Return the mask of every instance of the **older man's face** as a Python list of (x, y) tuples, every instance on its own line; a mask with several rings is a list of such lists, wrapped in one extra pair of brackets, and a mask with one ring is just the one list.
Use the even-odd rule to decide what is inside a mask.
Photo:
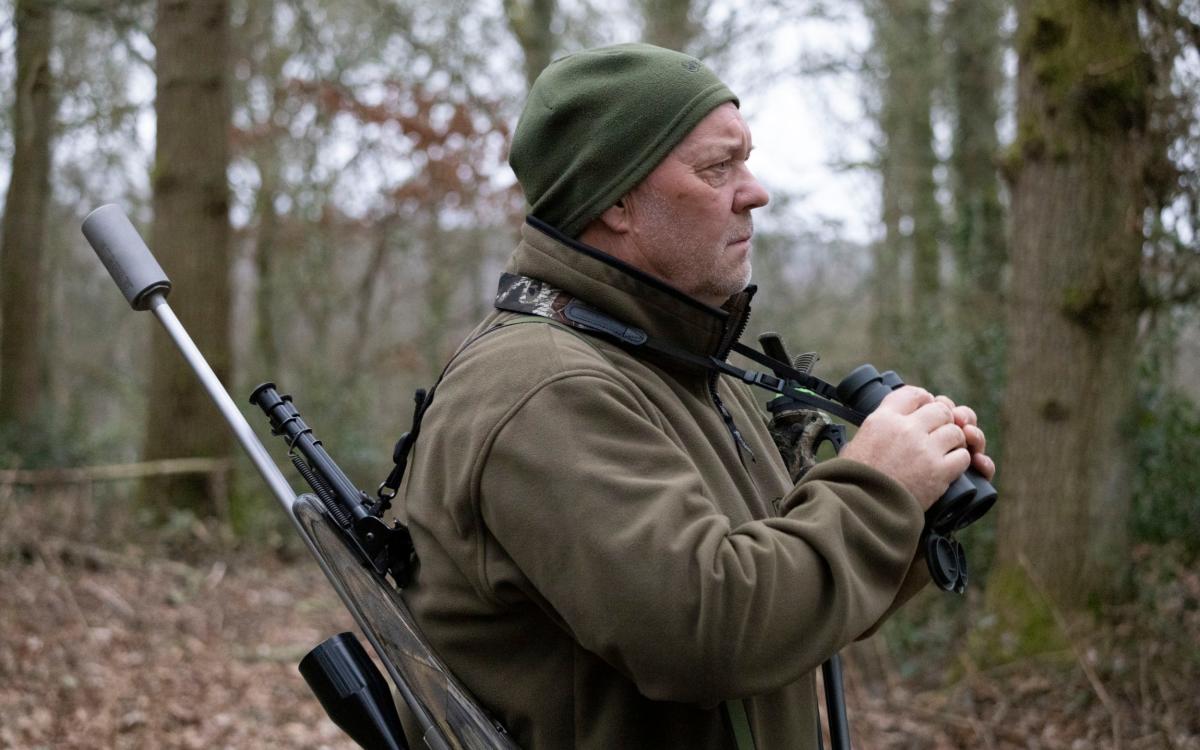
[(768, 203), (769, 196), (745, 165), (752, 147), (750, 132), (737, 107), (728, 102), (711, 111), (624, 200), (628, 216), (634, 263), (704, 302), (717, 306), (749, 284), (751, 269), (752, 210)]

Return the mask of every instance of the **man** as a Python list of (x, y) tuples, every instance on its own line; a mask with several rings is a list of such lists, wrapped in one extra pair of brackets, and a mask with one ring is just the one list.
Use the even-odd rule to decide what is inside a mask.
[(688, 56), (646, 45), (620, 45), (573, 54), (550, 65), (533, 86), (509, 156), (532, 209), (503, 281), (496, 305), (448, 365), (426, 414), (404, 489), (406, 510), (422, 565), (406, 596), (426, 634), (453, 670), (525, 748), (815, 748), (818, 728), (813, 671), (823, 660), (873, 628), (927, 579), (917, 552), (924, 511), (971, 461), (988, 477), (994, 470), (971, 411), (912, 387), (890, 394), (836, 459), (817, 465), (794, 487), (748, 389), (704, 366), (706, 356), (724, 358), (747, 323), (753, 210), (766, 204), (769, 196), (746, 168), (752, 142), (735, 97), (706, 67)]

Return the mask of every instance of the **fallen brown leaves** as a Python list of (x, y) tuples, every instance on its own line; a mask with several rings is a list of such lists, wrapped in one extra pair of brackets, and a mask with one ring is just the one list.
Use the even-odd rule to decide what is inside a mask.
[[(1069, 651), (1045, 653), (985, 669), (977, 668), (963, 650), (925, 656), (932, 667), (902, 680), (891, 658), (878, 640), (852, 646), (847, 657), (848, 704), (854, 747), (887, 750), (905, 748), (956, 748), (1076, 750), (1107, 749), (1200, 750), (1200, 579), (1200, 567), (1173, 548), (1141, 548), (1135, 551), (1137, 594), (1132, 602), (1102, 607), (1098, 617), (1059, 618), (1071, 647)], [(937, 592), (922, 592), (924, 597), (939, 596)]]
[(314, 563), (284, 565), (269, 555), (187, 564), (62, 544), (27, 542), (0, 566), (0, 748), (356, 748), (326, 717), (295, 669), (300, 657), (324, 638), (353, 625)]
[[(209, 531), (196, 529), (200, 549), (174, 560), (149, 536), (141, 546), (95, 539), (75, 540), (15, 523), (8, 505), (0, 531), (0, 748), (355, 748), (326, 717), (295, 669), (300, 657), (324, 638), (353, 625), (315, 564), (304, 558), (286, 563), (270, 552), (233, 552)], [(845, 651), (849, 714), (855, 750), (915, 748), (1060, 749), (1106, 748), (1200, 750), (1200, 568), (1172, 550), (1140, 549), (1137, 561), (1139, 595), (1133, 603), (1105, 607), (1099, 617), (1069, 624), (1071, 649), (982, 669), (960, 650), (915, 657), (924, 667), (914, 673), (878, 637)]]

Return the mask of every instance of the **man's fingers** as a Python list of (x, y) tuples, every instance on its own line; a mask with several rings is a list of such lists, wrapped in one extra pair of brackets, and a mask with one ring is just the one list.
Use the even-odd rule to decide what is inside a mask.
[(982, 453), (974, 453), (971, 458), (971, 465), (986, 479), (990, 482), (994, 477), (996, 469), (994, 461), (988, 456)]
[(916, 410), (912, 416), (926, 433), (930, 433), (945, 425), (954, 426), (961, 434), (961, 429), (954, 424), (953, 413), (945, 404), (937, 401), (931, 401)]
[(961, 426), (972, 425), (978, 425), (978, 419), (975, 411), (969, 407), (960, 405), (960, 406), (953, 407), (956, 423)]
[(956, 408), (956, 403), (947, 396), (943, 394), (935, 395), (935, 400), (946, 405), (952, 410)]
[(976, 412), (968, 406), (957, 404), (947, 396), (943, 395), (936, 395), (935, 400), (950, 407), (954, 414), (955, 422), (961, 426), (978, 424), (978, 420)]
[(946, 454), (945, 461), (949, 471), (956, 477), (966, 471), (972, 465), (972, 458), (970, 453), (964, 448), (958, 448)]
[(914, 386), (904, 386), (887, 395), (880, 404), (879, 409), (885, 409), (903, 415), (911, 414), (918, 409), (934, 400), (932, 394), (922, 388)]
[(934, 444), (944, 455), (961, 448), (965, 450), (966, 444), (962, 429), (951, 423), (947, 423), (937, 428), (930, 433), (930, 437)]
[(961, 427), (966, 438), (966, 445), (972, 454), (983, 453), (986, 449), (986, 437), (983, 431), (972, 424)]

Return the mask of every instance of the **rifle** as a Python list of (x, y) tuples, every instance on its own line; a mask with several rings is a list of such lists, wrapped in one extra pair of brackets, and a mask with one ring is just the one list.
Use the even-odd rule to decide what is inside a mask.
[[(133, 309), (154, 313), (209, 395), (378, 656), (416, 723), (415, 731), (429, 750), (515, 750), (516, 745), (450, 672), (421, 633), (399, 590), (409, 581), (415, 557), (407, 528), (397, 521), (390, 526), (382, 518), (392, 499), (382, 488), (374, 500), (350, 481), (301, 417), (289, 396), (279, 394), (272, 382), (255, 388), (250, 400), (268, 416), (274, 434), (286, 439), (292, 461), (313, 492), (297, 496), (167, 303), (171, 282), (123, 211), (112, 203), (95, 209), (82, 223), (83, 233)], [(365, 749), (408, 750), (410, 744), (384, 680), (353, 633), (342, 633), (325, 640), (301, 660), (299, 670), (333, 721)]]

